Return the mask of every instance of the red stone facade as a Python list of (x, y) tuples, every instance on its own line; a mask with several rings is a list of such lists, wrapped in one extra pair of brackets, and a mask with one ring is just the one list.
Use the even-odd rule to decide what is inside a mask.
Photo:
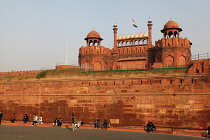
[(17, 120), (22, 120), (25, 113), (29, 115), (29, 119), (32, 120), (34, 114), (42, 114), (44, 122), (53, 122), (56, 117), (62, 117), (65, 122), (70, 122), (70, 117), (72, 113), (80, 120), (84, 121), (86, 123), (92, 123), (97, 119), (108, 119), (112, 124), (127, 125), (144, 125), (149, 121), (153, 121), (158, 126), (172, 127), (205, 128), (210, 125), (210, 77), (191, 77), (193, 76), (186, 77), (179, 76), (179, 78), (171, 77), (153, 77), (147, 78), (143, 77), (125, 78), (108, 78), (76, 79), (54, 80), (42, 80), (14, 81), (0, 82), (0, 110), (2, 110), (4, 114), (4, 119), (10, 120), (12, 113), (17, 113)]
[(112, 49), (107, 48), (101, 45), (102, 38), (101, 38), (99, 33), (93, 30), (89, 33), (85, 39), (87, 41), (87, 45), (80, 48), (79, 53), (79, 66), (87, 70), (94, 71), (119, 70), (141, 69), (160, 68), (169, 68), (186, 67), (186, 65), (191, 59), (191, 42), (186, 38), (184, 39), (180, 37), (180, 33), (182, 30), (177, 23), (171, 20), (166, 23), (161, 31), (163, 34), (164, 38), (155, 42), (155, 45), (152, 44), (152, 27), (153, 25), (151, 20), (149, 20), (147, 25), (148, 27), (148, 36), (146, 33), (142, 34), (135, 34), (124, 36), (117, 36), (117, 31), (118, 29), (116, 23), (113, 27), (114, 35), (114, 44)]
[(193, 61), (189, 64), (190, 66), (189, 70), (188, 68), (188, 73), (191, 74), (202, 74), (200, 73), (205, 74), (210, 74), (210, 59), (202, 59), (204, 60), (199, 60)]

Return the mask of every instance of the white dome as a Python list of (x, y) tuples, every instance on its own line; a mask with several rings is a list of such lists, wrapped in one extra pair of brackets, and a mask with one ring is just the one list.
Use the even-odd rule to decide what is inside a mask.
[(139, 37), (138, 33), (137, 35), (136, 33), (135, 37)]
[(118, 36), (118, 39), (122, 39), (122, 36)]
[(133, 35), (132, 33), (131, 38), (134, 38), (134, 34)]
[(140, 33), (139, 37), (143, 37), (143, 35), (144, 34)]
[(147, 34), (145, 33), (142, 35), (145, 37), (147, 37)]
[(127, 36), (123, 36), (123, 39), (127, 38), (125, 37)]
[(130, 38), (130, 35), (127, 35), (127, 38)]

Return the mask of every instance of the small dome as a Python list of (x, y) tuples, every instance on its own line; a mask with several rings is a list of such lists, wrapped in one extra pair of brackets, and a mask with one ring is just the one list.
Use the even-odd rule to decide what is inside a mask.
[(125, 37), (127, 36), (123, 36), (123, 39), (127, 38)]
[(138, 33), (137, 35), (136, 33), (135, 37), (139, 37)]
[(149, 18), (148, 23), (150, 23), (151, 25), (152, 21), (151, 18), (150, 20)]
[(164, 29), (173, 28), (179, 28), (179, 26), (176, 22), (171, 19), (164, 25)]
[(145, 37), (147, 37), (147, 34), (145, 33), (142, 35)]
[(134, 34), (133, 35), (132, 33), (131, 38), (134, 38)]
[(143, 35), (144, 34), (140, 33), (139, 37), (143, 37)]
[(130, 35), (127, 35), (127, 38), (130, 38)]
[(122, 36), (119, 36), (118, 39), (122, 39)]
[(88, 33), (87, 38), (94, 38), (92, 37), (97, 38), (101, 38), (99, 33), (97, 32), (93, 29), (92, 31)]
[(113, 27), (116, 28), (117, 26), (117, 24), (114, 24)]
[(179, 26), (176, 22), (171, 19), (164, 25), (164, 28), (160, 31), (163, 33), (167, 30), (175, 29), (181, 32), (182, 30), (182, 28), (179, 28)]

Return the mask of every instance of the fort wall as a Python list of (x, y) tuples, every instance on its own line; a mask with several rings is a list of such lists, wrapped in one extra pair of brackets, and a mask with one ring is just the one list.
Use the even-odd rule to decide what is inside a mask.
[(17, 119), (21, 121), (25, 113), (29, 115), (30, 120), (32, 120), (33, 114), (42, 114), (44, 122), (53, 122), (56, 117), (62, 117), (64, 121), (70, 121), (70, 117), (72, 113), (80, 120), (84, 121), (86, 123), (92, 123), (97, 119), (108, 119), (112, 124), (129, 125), (144, 125), (149, 121), (153, 121), (158, 126), (182, 127), (205, 128), (210, 124), (210, 91), (210, 77), (181, 77), (177, 78), (173, 77), (151, 77), (147, 78), (143, 77), (131, 77), (129, 78), (103, 78), (81, 79), (51, 80), (38, 80), (14, 81), (0, 82), (0, 108), (4, 113), (4, 119), (10, 119), (13, 113), (17, 113)]
[(44, 70), (32, 70), (30, 71), (19, 71), (5, 72), (0, 72), (0, 77), (4, 77), (15, 76), (26, 76), (35, 75), (41, 72), (42, 71)]

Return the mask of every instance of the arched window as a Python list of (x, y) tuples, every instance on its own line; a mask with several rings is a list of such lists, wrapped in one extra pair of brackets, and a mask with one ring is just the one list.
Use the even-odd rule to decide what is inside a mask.
[(173, 66), (174, 64), (174, 57), (170, 55), (166, 57), (165, 62), (166, 66), (169, 67)]
[(81, 69), (82, 68), (86, 70), (91, 70), (91, 66), (90, 66), (89, 62), (85, 61), (87, 62), (85, 62), (81, 65)]
[(94, 69), (93, 67), (94, 71), (101, 71), (102, 69), (102, 64), (98, 61), (94, 63)]
[(93, 44), (92, 40), (89, 41), (89, 46), (92, 46)]
[(174, 37), (178, 37), (178, 34), (175, 30), (174, 35)]
[(171, 30), (168, 34), (168, 35), (170, 39), (173, 34)]
[(179, 62), (178, 67), (184, 67), (186, 64), (186, 60), (185, 56), (180, 56), (178, 62), (178, 64)]

